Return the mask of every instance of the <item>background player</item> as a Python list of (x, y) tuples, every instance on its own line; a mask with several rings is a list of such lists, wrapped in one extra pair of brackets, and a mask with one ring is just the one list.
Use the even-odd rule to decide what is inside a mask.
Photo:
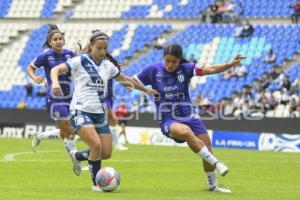
[[(75, 142), (73, 138), (73, 131), (71, 125), (69, 121), (69, 105), (72, 97), (71, 86), (70, 73), (64, 73), (59, 76), (59, 82), (61, 86), (64, 95), (61, 97), (55, 97), (51, 92), (51, 88), (52, 82), (50, 76), (50, 70), (55, 66), (65, 62), (76, 55), (72, 51), (63, 48), (64, 44), (65, 44), (64, 33), (60, 31), (56, 25), (49, 24), (49, 29), (44, 47), (45, 51), (37, 56), (27, 69), (27, 73), (36, 84), (40, 84), (45, 81), (44, 77), (36, 75), (36, 69), (43, 67), (46, 77), (47, 83), (49, 87), (47, 92), (46, 99), (47, 110), (51, 117), (55, 122), (58, 129), (55, 129), (48, 131), (40, 133), (34, 133), (32, 143), (32, 148), (35, 152), (37, 147), (40, 144), (41, 140), (48, 139), (55, 139), (60, 137), (64, 139), (65, 149), (66, 147), (67, 152), (75, 148)], [(74, 173), (78, 175), (78, 173), (75, 169)]]

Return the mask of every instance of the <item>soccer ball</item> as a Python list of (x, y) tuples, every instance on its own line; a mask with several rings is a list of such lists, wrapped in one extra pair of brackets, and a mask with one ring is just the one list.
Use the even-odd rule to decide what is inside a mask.
[(97, 185), (102, 191), (109, 192), (114, 191), (120, 184), (120, 176), (119, 174), (114, 168), (110, 167), (103, 167), (105, 168), (101, 168), (96, 175), (96, 179), (95, 180)]

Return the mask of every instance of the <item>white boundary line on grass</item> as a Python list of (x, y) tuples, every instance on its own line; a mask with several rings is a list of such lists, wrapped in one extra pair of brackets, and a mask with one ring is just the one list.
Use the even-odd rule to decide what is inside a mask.
[[(31, 151), (29, 152), (22, 152), (14, 153), (6, 154), (3, 158), (5, 159), (1, 161), (4, 162), (2, 161), (6, 162), (11, 161), (15, 161), (15, 156), (21, 155), (32, 154), (37, 154)], [(61, 151), (40, 151), (37, 153), (56, 153)]]
[[(18, 160), (15, 160), (15, 156), (31, 154), (38, 154), (31, 151), (27, 151), (29, 152), (24, 152), (12, 153), (4, 155), (3, 160), (0, 160), (0, 164), (2, 162), (48, 162), (69, 162), (69, 159), (61, 160), (56, 159), (58, 160), (51, 159), (53, 160), (45, 159), (30, 159), (26, 160), (22, 159)], [(111, 159), (108, 161), (112, 162), (176, 162), (189, 161), (198, 162), (202, 160), (200, 159), (182, 159), (178, 158), (180, 159), (117, 159), (119, 160)], [(253, 163), (268, 163), (265, 161), (261, 161), (249, 159), (247, 159), (242, 162)], [(59, 153), (63, 151), (61, 151), (38, 151), (38, 153)], [(282, 160), (280, 161), (276, 161), (276, 163), (290, 163), (290, 162)], [(230, 162), (236, 163), (237, 162), (241, 162), (241, 160), (237, 159), (239, 160), (234, 160)], [(296, 159), (295, 163), (300, 163), (300, 161), (297, 161)], [(242, 157), (239, 159), (243, 159)]]

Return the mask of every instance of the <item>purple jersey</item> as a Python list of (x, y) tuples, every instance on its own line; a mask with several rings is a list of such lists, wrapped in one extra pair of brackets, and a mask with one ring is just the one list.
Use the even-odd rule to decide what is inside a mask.
[[(49, 49), (40, 54), (36, 57), (32, 63), (33, 66), (37, 68), (44, 67), (45, 74), (48, 84), (47, 98), (50, 99), (51, 97), (51, 88), (52, 82), (50, 77), (51, 69), (56, 66), (60, 64), (64, 63), (69, 59), (75, 56), (75, 55), (72, 51), (65, 49), (63, 49), (63, 53), (59, 54), (55, 52), (51, 49)], [(64, 95), (70, 97), (67, 99), (64, 100), (66, 101), (70, 101), (71, 97), (71, 93), (70, 95), (71, 90), (70, 85), (71, 87), (71, 72), (66, 72), (68, 73), (60, 74), (58, 80), (59, 78), (60, 85)]]
[(108, 80), (107, 88), (107, 92), (105, 97), (104, 100), (106, 104), (106, 108), (108, 109), (112, 109), (113, 107), (113, 80), (111, 79)]
[(192, 116), (193, 109), (189, 94), (189, 86), (190, 80), (195, 74), (195, 63), (183, 63), (173, 72), (167, 72), (164, 68), (164, 63), (156, 63), (158, 64), (151, 65), (144, 68), (134, 77), (145, 85), (151, 85), (153, 89), (159, 90), (160, 95), (154, 98), (155, 103), (157, 108), (158, 119), (161, 124), (169, 120), (177, 119), (181, 119)]

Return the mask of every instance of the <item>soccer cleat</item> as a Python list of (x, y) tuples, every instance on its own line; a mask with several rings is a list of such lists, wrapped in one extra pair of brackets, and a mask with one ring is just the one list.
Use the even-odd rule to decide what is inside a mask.
[(215, 164), (215, 168), (220, 172), (221, 176), (225, 176), (229, 171), (228, 167), (223, 164), (224, 163), (218, 162)]
[(102, 192), (102, 191), (98, 186), (94, 185), (92, 185), (92, 191), (97, 192)]
[(75, 155), (77, 151), (78, 150), (71, 150), (69, 153), (69, 157), (70, 157), (73, 164), (73, 171), (75, 175), (79, 176), (81, 173), (81, 165), (80, 161), (77, 160), (75, 156)]
[(32, 138), (32, 140), (31, 147), (34, 152), (37, 152), (37, 148), (39, 145), (41, 141), (42, 140), (38, 139), (38, 133), (33, 133)]
[(217, 185), (216, 187), (214, 187), (208, 190), (212, 192), (227, 193), (232, 193), (232, 191), (228, 189), (218, 187)]
[(121, 144), (118, 145), (116, 145), (115, 148), (116, 150), (125, 151), (129, 149)]

